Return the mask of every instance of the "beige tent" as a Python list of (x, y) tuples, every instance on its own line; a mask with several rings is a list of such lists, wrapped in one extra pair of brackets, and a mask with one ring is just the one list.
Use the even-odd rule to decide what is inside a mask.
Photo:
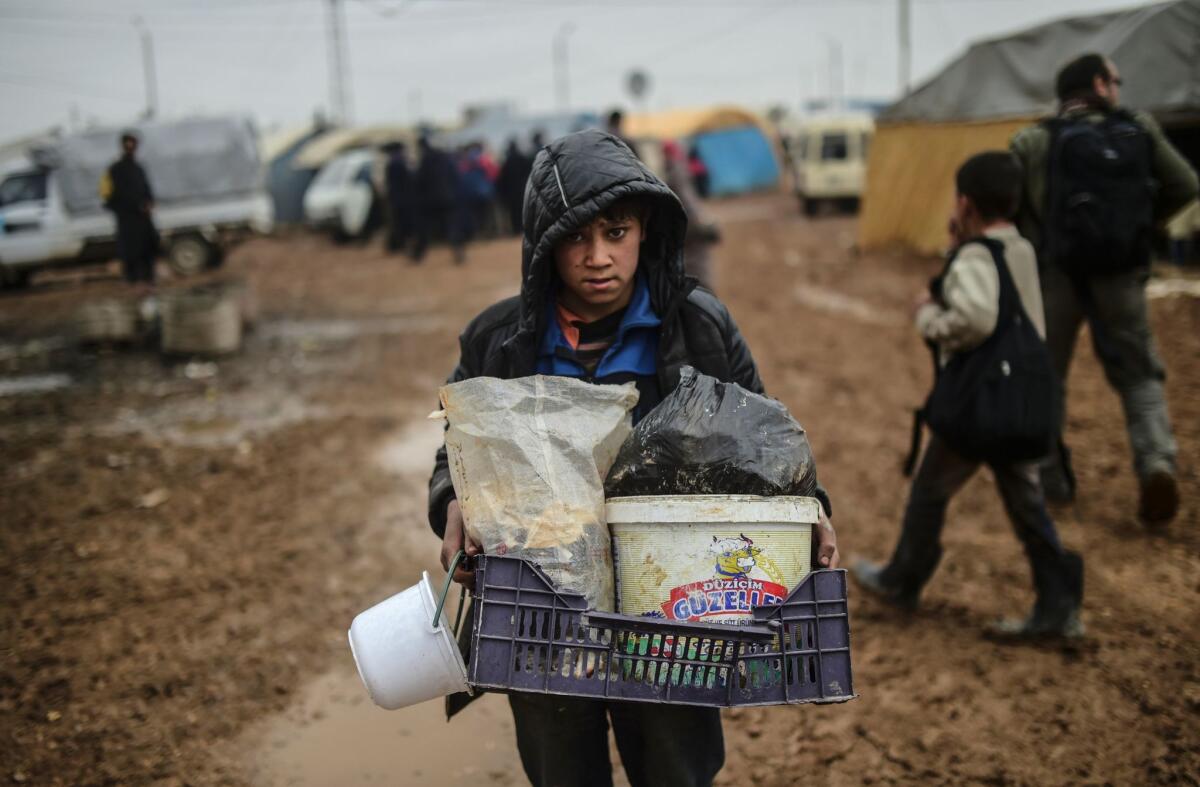
[(978, 43), (918, 89), (880, 114), (871, 151), (859, 230), (861, 247), (872, 248), (900, 244), (923, 253), (939, 253), (946, 245), (946, 224), (953, 198), (953, 174), (965, 158), (986, 149), (1005, 149), (1014, 132), (1054, 111), (1053, 80), (1058, 69), (1070, 58), (1090, 51), (1108, 55), (1121, 67), (1124, 99), (1133, 108), (1150, 112), (1168, 128), (1200, 124), (1200, 56), (1196, 56), (1200, 33), (1200, 0), (1178, 0), (1118, 12), (1060, 20), (1001, 38)]
[(412, 147), (416, 144), (417, 132), (410, 128), (401, 126), (371, 126), (373, 127), (335, 129), (318, 136), (304, 146), (296, 155), (293, 161), (293, 166), (300, 169), (317, 169), (341, 153), (352, 149), (364, 147), (373, 147), (377, 148), (389, 143), (402, 142)]
[(661, 112), (632, 114), (625, 119), (623, 131), (630, 137), (637, 139), (676, 140), (691, 137), (702, 133), (743, 126), (756, 126), (765, 130), (767, 126), (760, 117), (749, 111), (733, 106), (716, 106), (711, 108), (670, 110)]

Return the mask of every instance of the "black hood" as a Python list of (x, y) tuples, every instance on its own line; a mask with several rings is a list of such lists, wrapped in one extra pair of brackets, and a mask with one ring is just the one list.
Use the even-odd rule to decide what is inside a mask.
[(622, 198), (641, 197), (652, 205), (646, 220), (646, 236), (639, 255), (639, 269), (648, 276), (652, 305), (663, 316), (677, 295), (691, 289), (683, 267), (683, 241), (687, 226), (687, 216), (677, 196), (637, 158), (625, 143), (609, 133), (593, 129), (566, 135), (550, 143), (536, 154), (524, 195), (521, 309), (521, 332), (540, 332), (548, 290), (554, 278), (553, 250), (556, 243), (569, 232), (593, 221), (602, 211)]

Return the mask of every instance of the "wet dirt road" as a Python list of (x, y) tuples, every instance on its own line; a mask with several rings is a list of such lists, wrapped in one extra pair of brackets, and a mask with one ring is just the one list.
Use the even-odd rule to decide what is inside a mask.
[[(72, 316), (83, 302), (122, 292), (120, 283), (103, 272), (46, 276), (27, 293), (0, 296), (0, 631), (0, 779), (26, 784), (521, 784), (504, 699), (487, 697), (447, 727), (435, 702), (389, 715), (370, 706), (356, 681), (344, 634), (354, 614), (435, 568), (437, 545), (425, 523), (424, 483), (438, 432), (425, 419), (457, 354), (456, 332), (480, 308), (517, 289), (518, 243), (481, 243), (461, 269), (440, 250), (418, 268), (379, 251), (299, 237), (257, 240), (236, 250), (221, 273), (251, 282), (261, 302), (262, 318), (239, 356), (194, 366), (143, 351), (78, 351), (69, 336)], [(1073, 375), (1069, 431), (1079, 465), (1081, 501), (1057, 515), (1065, 541), (1087, 556), (1087, 642), (1078, 648), (1005, 648), (979, 637), (984, 622), (1030, 604), (1027, 569), (985, 472), (972, 481), (951, 508), (944, 560), (920, 614), (902, 618), (851, 591), (858, 701), (845, 705), (727, 712), (725, 784), (860, 783), (1123, 784), (1195, 783), (1200, 772), (1200, 580), (1200, 476), (1200, 303), (1189, 284), (1156, 284), (1152, 315), (1169, 371), (1168, 391), (1179, 442), (1184, 511), (1167, 534), (1148, 536), (1133, 520), (1135, 491), (1119, 407), (1083, 339)], [(892, 545), (905, 493), (898, 465), (907, 447), (910, 414), (928, 383), (928, 357), (908, 327), (910, 303), (938, 261), (853, 251), (853, 218), (803, 220), (787, 198), (766, 197), (716, 205), (724, 229), (718, 290), (746, 334), (767, 386), (808, 428), (845, 552), (883, 558)]]

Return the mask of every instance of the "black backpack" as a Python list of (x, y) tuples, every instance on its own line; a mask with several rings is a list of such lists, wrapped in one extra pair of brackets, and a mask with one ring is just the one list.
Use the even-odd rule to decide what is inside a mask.
[[(975, 348), (954, 354), (944, 367), (939, 366), (936, 346), (931, 345), (935, 370), (934, 387), (914, 421), (912, 449), (905, 466), (906, 475), (911, 475), (920, 449), (921, 423), (926, 424), (959, 455), (981, 462), (1008, 463), (1038, 459), (1046, 455), (1057, 435), (1060, 391), (1045, 344), (1025, 312), (1004, 257), (1003, 243), (986, 237), (971, 240), (984, 245), (993, 257), (1000, 283), (997, 325), (991, 336)], [(943, 273), (930, 284), (935, 297), (939, 298)]]
[(1113, 109), (1098, 123), (1081, 116), (1055, 118), (1042, 122), (1052, 135), (1048, 160), (1046, 216), (1042, 255), (1070, 274), (1081, 276), (1118, 273), (1150, 263), (1155, 185), (1152, 173), (1153, 139), (1129, 112)]

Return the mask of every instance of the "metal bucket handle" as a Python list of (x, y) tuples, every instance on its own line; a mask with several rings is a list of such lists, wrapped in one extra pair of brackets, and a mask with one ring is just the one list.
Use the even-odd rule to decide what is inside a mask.
[[(450, 562), (447, 575), (433, 616), (432, 625), (435, 631), (439, 626), (443, 610), (453, 579), (454, 573), (466, 556), (464, 550), (459, 549)], [(455, 637), (457, 639), (463, 611), (465, 604), (466, 587), (462, 586), (460, 592), (460, 596), (458, 608), (452, 630)]]

